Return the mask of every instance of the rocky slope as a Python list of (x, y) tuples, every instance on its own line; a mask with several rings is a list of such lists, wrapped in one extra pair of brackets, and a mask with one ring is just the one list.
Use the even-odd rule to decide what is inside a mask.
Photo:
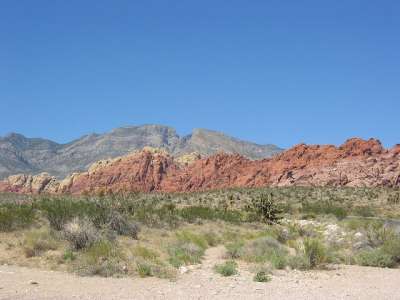
[(162, 148), (175, 155), (181, 155), (193, 152), (206, 156), (222, 151), (229, 153), (238, 153), (252, 159), (258, 159), (272, 156), (282, 150), (273, 145), (259, 145), (230, 137), (218, 132), (202, 129), (195, 129), (190, 136), (180, 137), (173, 128), (157, 125), (137, 126), (118, 128), (108, 133), (88, 135), (67, 144), (58, 144), (48, 140), (27, 138), (18, 134), (12, 134), (0, 139), (0, 179), (17, 173), (34, 174), (46, 172), (57, 177), (62, 178), (73, 172), (84, 171), (92, 164), (99, 160), (125, 155), (135, 150), (139, 150), (146, 146)]
[(47, 173), (36, 176), (19, 175), (10, 177), (0, 183), (0, 191), (25, 192), (40, 192), (61, 193), (66, 192), (75, 194), (88, 193), (131, 191), (145, 191), (182, 192), (234, 187), (288, 186), (293, 185), (316, 186), (373, 186), (400, 187), (400, 144), (391, 149), (384, 149), (378, 140), (372, 139), (367, 141), (355, 138), (347, 141), (339, 147), (328, 145), (310, 145), (300, 144), (272, 158), (255, 161), (246, 158), (237, 154), (218, 153), (209, 157), (203, 158), (194, 155), (190, 161), (183, 163), (176, 159), (165, 151), (149, 148), (113, 159), (100, 161), (91, 166), (87, 172), (73, 174), (62, 181), (58, 181)]

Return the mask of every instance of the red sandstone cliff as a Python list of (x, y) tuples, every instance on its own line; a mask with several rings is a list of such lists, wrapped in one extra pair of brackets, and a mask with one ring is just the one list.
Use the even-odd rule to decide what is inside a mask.
[(21, 192), (26, 193), (37, 192), (61, 193), (66, 192), (77, 194), (86, 192), (93, 193), (101, 191), (142, 191), (146, 192), (155, 191), (175, 192), (194, 191), (232, 187), (287, 186), (291, 185), (324, 186), (377, 186), (400, 187), (400, 144), (389, 150), (384, 149), (379, 141), (374, 139), (364, 140), (354, 138), (347, 141), (339, 147), (328, 145), (310, 145), (300, 144), (270, 159), (251, 161), (239, 155), (232, 155), (220, 153), (207, 158), (196, 158), (192, 163), (184, 165), (165, 152), (152, 149), (148, 149), (115, 159), (97, 162), (86, 173), (74, 174), (59, 182), (49, 175), (43, 174), (36, 176), (19, 175), (10, 177), (4, 181), (0, 182), (0, 191)]

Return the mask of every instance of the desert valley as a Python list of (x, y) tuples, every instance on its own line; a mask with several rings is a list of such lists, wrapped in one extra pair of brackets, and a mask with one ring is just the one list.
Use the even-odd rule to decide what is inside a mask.
[[(242, 141), (211, 131), (197, 131), (185, 151), (170, 152), (165, 143), (144, 143), (139, 141), (167, 140), (154, 138), (153, 133), (164, 127), (148, 126), (124, 129), (123, 142), (144, 147), (121, 155), (121, 146), (109, 143), (106, 152), (115, 154), (92, 163), (83, 171), (86, 160), (80, 162), (80, 170), (60, 178), (59, 173), (41, 168), (37, 173), (5, 174), (0, 182), (0, 264), (0, 294), (3, 299), (69, 299), (73, 297), (92, 299), (199, 298), (226, 298), (259, 299), (282, 297), (295, 300), (299, 294), (305, 299), (335, 299), (349, 297), (365, 299), (373, 295), (391, 298), (399, 281), (400, 243), (400, 145), (386, 150), (378, 140), (351, 138), (339, 146), (300, 144), (286, 150), (271, 145), (263, 146)], [(39, 140), (25, 139), (23, 150), (10, 155), (26, 162), (26, 152), (37, 165), (42, 165), (43, 147), (37, 148)], [(3, 147), (18, 147), (13, 135), (3, 138)], [(251, 154), (265, 148), (275, 149), (261, 157)], [(2, 166), (4, 170), (13, 165), (3, 154)], [(385, 294), (377, 293), (374, 287), (385, 288)], [(142, 133), (139, 140), (136, 134), (138, 130)]]
[(276, 300), (400, 300), (400, 294), (400, 41), (400, 1), (391, 0), (301, 1), (176, 1), (42, 0), (28, 1), (2, 0), (0, 8), (0, 300), (215, 300)]

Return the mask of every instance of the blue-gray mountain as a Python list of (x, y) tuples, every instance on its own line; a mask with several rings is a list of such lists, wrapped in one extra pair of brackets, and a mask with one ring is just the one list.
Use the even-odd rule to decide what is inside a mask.
[(188, 136), (180, 137), (173, 128), (159, 125), (143, 125), (118, 128), (104, 134), (93, 134), (84, 136), (67, 144), (59, 144), (49, 140), (38, 138), (27, 138), (22, 135), (13, 133), (0, 139), (0, 179), (17, 173), (34, 174), (46, 172), (57, 177), (62, 178), (73, 172), (86, 170), (91, 164), (99, 160), (124, 155), (132, 151), (141, 149), (146, 146), (163, 148), (172, 154), (177, 156), (188, 153), (197, 152), (203, 156), (207, 156), (220, 151), (240, 154), (251, 159), (259, 159), (269, 157), (282, 151), (279, 147), (272, 145), (260, 145), (231, 137), (219, 132), (203, 129), (196, 129)]

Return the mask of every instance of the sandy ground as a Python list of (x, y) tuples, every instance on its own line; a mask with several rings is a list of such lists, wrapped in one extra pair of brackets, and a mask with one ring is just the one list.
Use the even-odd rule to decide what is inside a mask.
[(10, 266), (0, 266), (0, 299), (105, 299), (109, 300), (114, 299), (239, 299), (366, 299), (400, 299), (400, 269), (385, 269), (351, 266), (339, 266), (337, 270), (304, 272), (292, 271), (283, 271), (273, 276), (272, 281), (267, 283), (252, 282), (253, 275), (241, 267), (239, 275), (226, 278), (214, 273), (212, 269), (215, 263), (221, 261), (222, 249), (218, 247), (209, 249), (202, 265), (180, 276), (176, 282), (154, 278), (121, 278), (78, 277), (72, 274)]

